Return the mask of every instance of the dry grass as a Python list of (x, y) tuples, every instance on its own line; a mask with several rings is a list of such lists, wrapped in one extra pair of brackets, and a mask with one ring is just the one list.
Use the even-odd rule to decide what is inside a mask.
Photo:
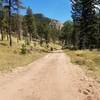
[[(10, 47), (8, 46), (8, 42), (6, 41), (2, 42), (1, 40), (0, 43), (0, 72), (6, 72), (11, 71), (15, 68), (21, 66), (27, 65), (28, 64), (40, 57), (44, 55), (45, 54), (42, 50), (41, 48), (41, 50), (37, 48), (34, 49), (33, 47), (33, 50), (28, 53), (24, 55), (25, 54), (20, 54), (20, 49), (22, 44), (20, 42), (19, 44), (14, 42), (12, 47)], [(26, 47), (29, 48), (29, 47), (30, 46)]]
[(81, 66), (88, 74), (93, 76), (95, 78), (100, 81), (100, 51), (95, 50), (93, 51), (86, 50), (82, 51), (84, 50), (79, 51), (81, 50), (75, 51), (65, 50), (66, 54), (68, 54), (71, 58), (72, 63), (76, 64), (81, 65)]

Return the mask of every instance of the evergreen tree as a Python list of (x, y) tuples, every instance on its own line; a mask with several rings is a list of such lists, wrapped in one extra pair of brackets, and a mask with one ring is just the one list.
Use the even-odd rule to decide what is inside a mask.
[(95, 15), (95, 10), (94, 1), (96, 0), (81, 0), (82, 8), (81, 22), (80, 25), (80, 46), (79, 44), (80, 49), (91, 48), (92, 49), (95, 45), (96, 47), (96, 37), (95, 39), (96, 35), (96, 31), (95, 26), (96, 26)]
[(95, 4), (96, 14), (96, 18), (97, 26), (96, 30), (97, 28), (97, 33), (96, 37), (97, 41), (97, 48), (100, 49), (100, 8), (99, 4), (100, 6), (100, 1), (98, 0), (96, 0), (96, 4), (95, 2), (96, 6)]
[[(66, 21), (64, 24), (64, 25), (61, 30), (60, 39), (62, 41), (63, 45), (67, 45), (67, 47), (70, 47), (73, 43), (74, 45), (73, 40), (73, 22), (69, 21)], [(74, 40), (74, 42), (75, 42), (75, 41)]]
[(29, 6), (27, 10), (27, 15), (25, 16), (28, 29), (28, 32), (30, 36), (30, 42), (34, 36), (35, 38), (35, 21), (33, 15), (33, 14), (32, 10)]
[(79, 42), (80, 26), (80, 21), (81, 17), (82, 9), (81, 1), (79, 0), (71, 0), (72, 6), (72, 12), (73, 26), (73, 30), (72, 39), (73, 37), (72, 41), (74, 42), (72, 42), (75, 48), (78, 48)]
[(97, 35), (96, 32), (96, 24), (95, 9), (95, 0), (73, 0), (71, 1), (72, 3), (72, 16), (74, 25), (73, 36), (73, 40), (74, 42), (72, 43), (75, 43), (74, 46), (77, 46), (79, 49), (92, 48), (96, 47), (97, 42), (96, 35)]

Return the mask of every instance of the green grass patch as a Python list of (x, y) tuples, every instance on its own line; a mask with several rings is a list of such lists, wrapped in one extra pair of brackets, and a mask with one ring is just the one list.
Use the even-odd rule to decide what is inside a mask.
[(71, 57), (71, 59), (72, 63), (80, 65), (89, 75), (91, 75), (95, 78), (100, 81), (100, 51), (94, 50), (95, 51), (83, 50), (72, 51), (70, 50), (65, 50), (65, 53)]

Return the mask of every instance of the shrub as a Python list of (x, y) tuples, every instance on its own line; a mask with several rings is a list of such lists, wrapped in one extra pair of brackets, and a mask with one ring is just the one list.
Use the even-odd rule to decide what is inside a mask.
[(27, 49), (25, 44), (22, 44), (21, 50), (21, 54), (26, 54), (27, 53)]

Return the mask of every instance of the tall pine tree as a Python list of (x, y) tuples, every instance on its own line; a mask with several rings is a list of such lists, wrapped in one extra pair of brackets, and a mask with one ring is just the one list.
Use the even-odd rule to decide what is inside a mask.
[(86, 49), (84, 48), (90, 49), (94, 48), (96, 45), (96, 37), (95, 39), (96, 35), (96, 27), (95, 29), (96, 24), (95, 11), (95, 5), (94, 7), (95, 3), (95, 0), (81, 0), (82, 10), (81, 20), (80, 27), (80, 46), (79, 44), (80, 49)]
[(72, 12), (73, 26), (73, 30), (72, 39), (73, 37), (72, 42), (75, 48), (78, 47), (79, 41), (80, 27), (80, 21), (82, 9), (81, 1), (79, 0), (71, 0), (72, 8)]
[(28, 31), (30, 38), (30, 42), (35, 35), (35, 22), (32, 10), (30, 7), (28, 7), (27, 12), (27, 14), (25, 18), (26, 18), (27, 28), (28, 26)]

